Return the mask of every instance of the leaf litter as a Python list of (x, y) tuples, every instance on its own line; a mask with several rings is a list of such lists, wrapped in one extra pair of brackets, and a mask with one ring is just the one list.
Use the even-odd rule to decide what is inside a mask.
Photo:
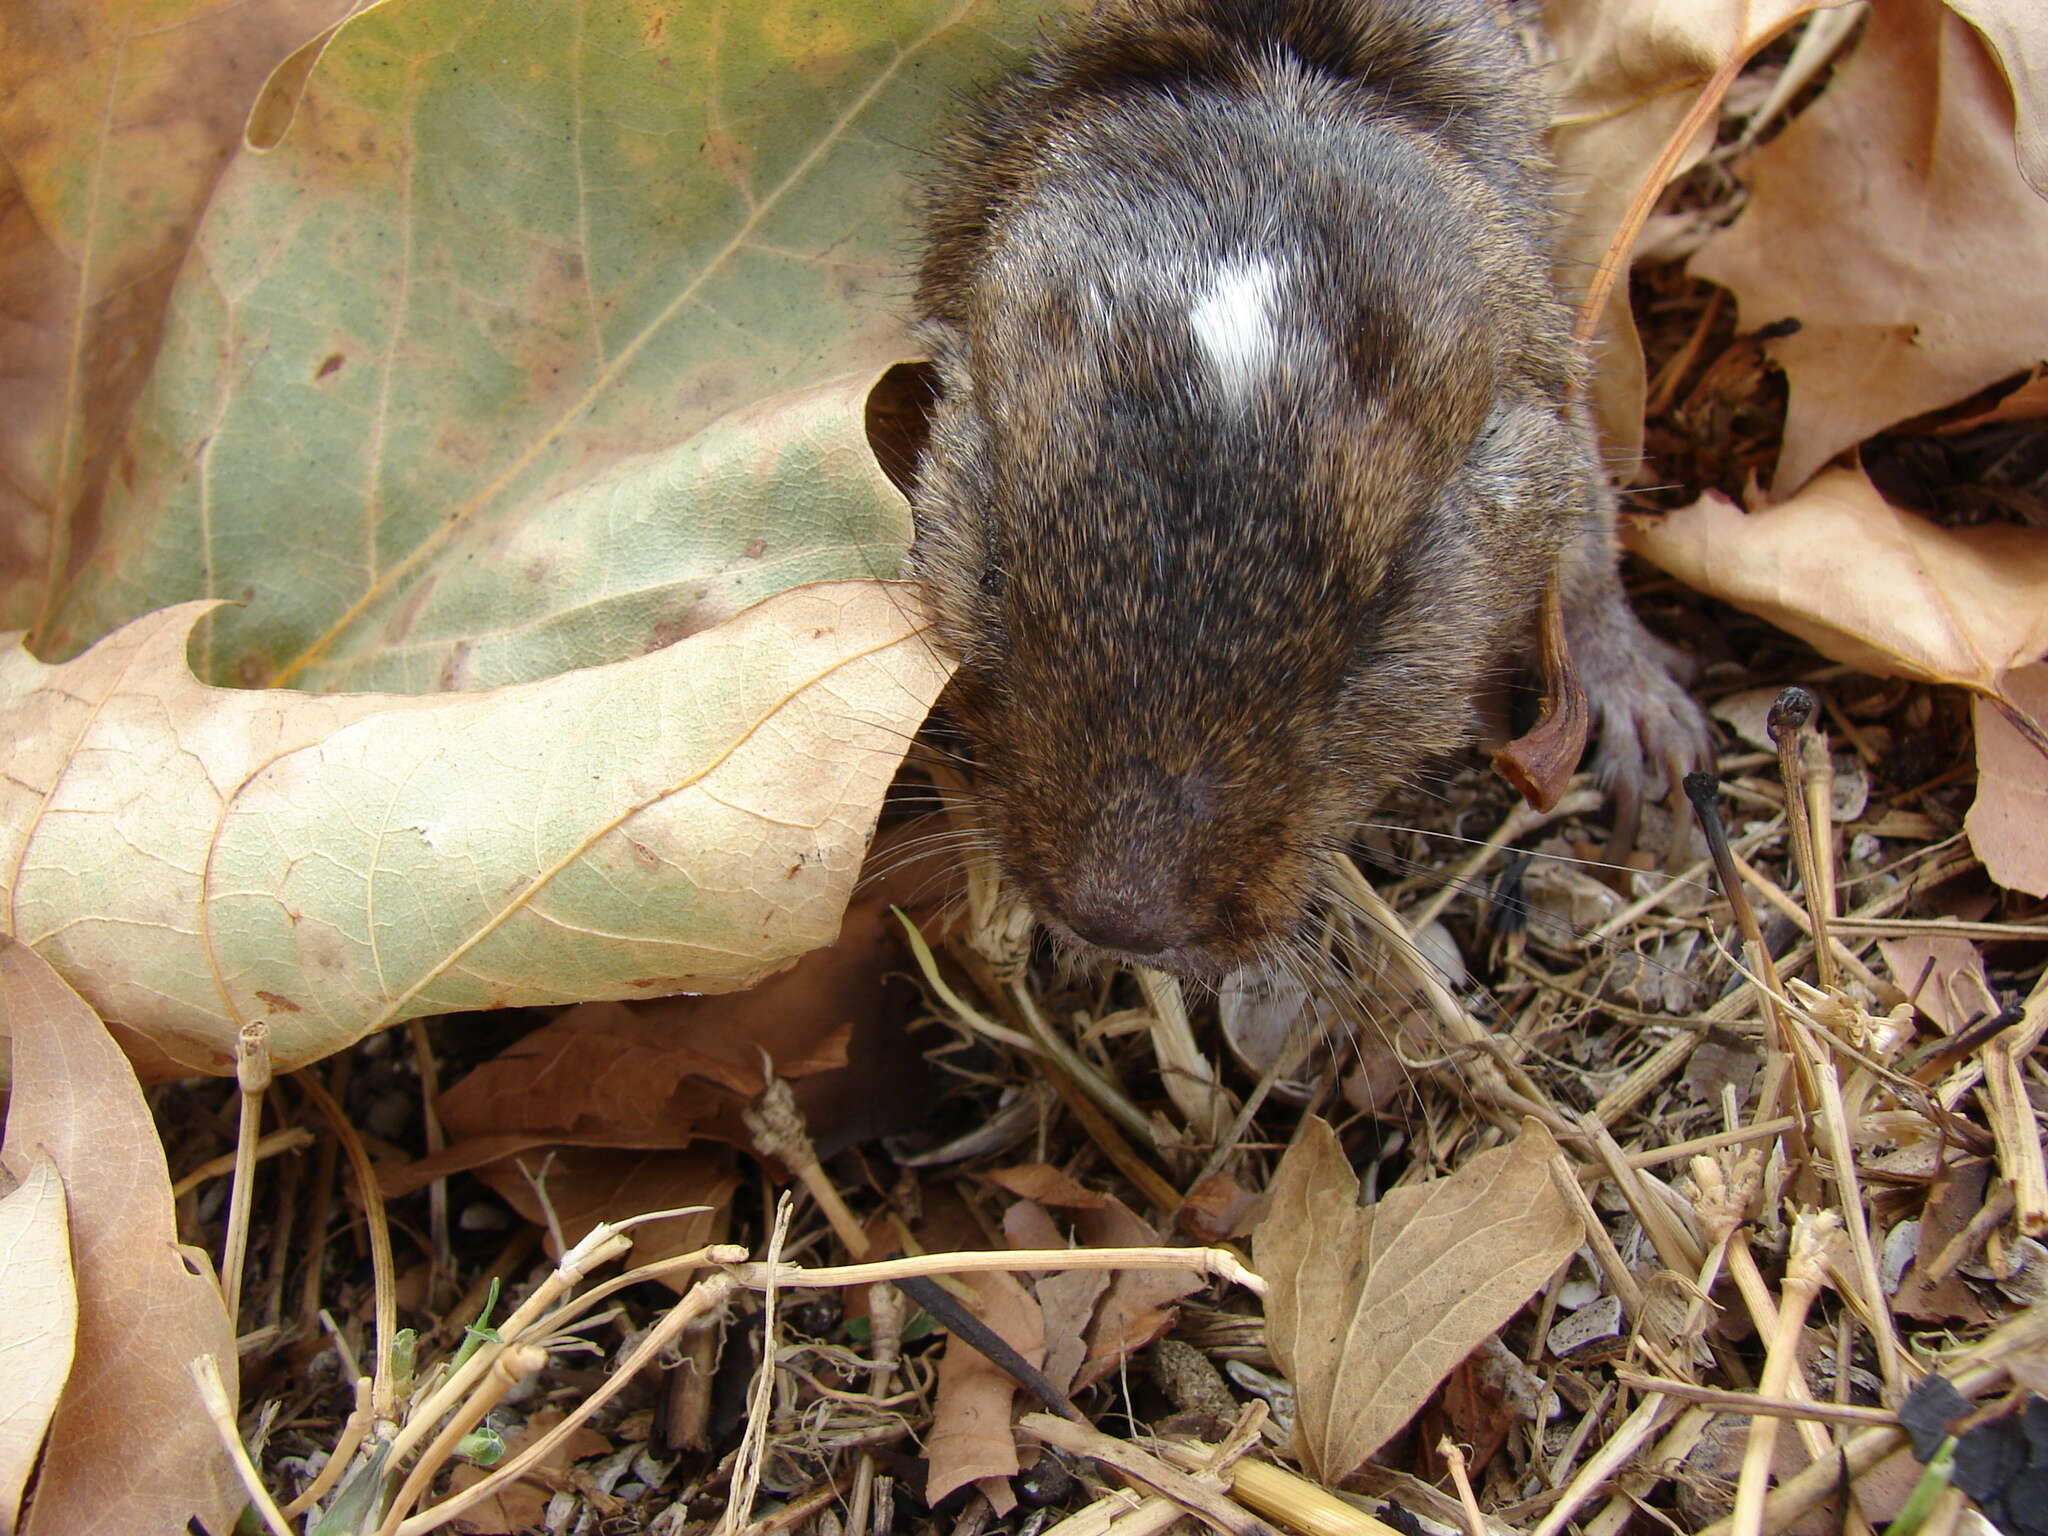
[[(953, 774), (941, 750), (911, 770), (876, 863), (940, 956), (928, 994), (879, 978), (915, 967), (875, 900), (829, 946), (752, 992), (624, 1006), (563, 984), (570, 1012), (486, 1011), (363, 1036), (362, 1009), (296, 1048), (284, 999), (336, 1004), (293, 967), (213, 1015), (203, 1054), (133, 1001), (108, 1009), (113, 1037), (160, 1069), (229, 1066), (238, 1022), (263, 1013), (294, 1075), (245, 1086), (274, 1127), (321, 1127), (318, 1151), (242, 1138), (255, 1217), (238, 1352), (210, 1284), (187, 1269), (171, 1344), (240, 1372), (241, 1427), (285, 1527), (339, 1529), (704, 1530), (751, 1509), (758, 1530), (1157, 1530), (1188, 1511), (1215, 1530), (1790, 1531), (1881, 1528), (1926, 1477), (1897, 1426), (1915, 1380), (1947, 1381), (1965, 1407), (1947, 1415), (1978, 1501), (2009, 1512), (2031, 1464), (2001, 1452), (2046, 1381), (2042, 1075), (2041, 762), (2019, 721), (2042, 719), (2035, 579), (2048, 468), (2025, 392), (2041, 353), (2024, 306), (1972, 356), (1929, 356), (1911, 398), (1829, 381), (1756, 329), (1819, 301), (1728, 302), (1703, 282), (1740, 199), (1830, 244), (1818, 278), (1877, 266), (1933, 208), (1981, 246), (2039, 211), (2003, 182), (2039, 165), (2039, 16), (2022, 6), (1884, 7), (1856, 32), (1789, 6), (1695, 7), (1653, 48), (1641, 6), (1552, 7), (1570, 85), (1559, 153), (1590, 183), (1572, 249), (1599, 257), (1626, 209), (1659, 237), (1605, 316), (1615, 341), (1601, 391), (1610, 446), (1645, 445), (1638, 509), (1695, 507), (1641, 538), (1698, 544), (1685, 579), (1790, 631), (1661, 586), (1643, 604), (1704, 658), (1709, 697), (1799, 682), (1820, 692), (1827, 739), (1791, 739), (1789, 781), (1766, 748), (1731, 742), (1719, 800), (1756, 930), (1738, 933), (1682, 820), (1646, 822), (1679, 869), (1604, 869), (1595, 795), (1532, 821), (1475, 772), (1457, 771), (1363, 840), (1383, 897), (1460, 974), (1399, 977), (1412, 950), (1337, 935), (1327, 987), (1230, 1066), (1209, 1049), (1210, 999), (1049, 968), (934, 816)], [(385, 487), (339, 486), (350, 574), (319, 589), (248, 488), (279, 455), (250, 406), (360, 387), (360, 315), (203, 290), (256, 251), (285, 285), (331, 206), (265, 225), (266, 197), (333, 173), (341, 126), (398, 146), (465, 109), (448, 76), (418, 76), (432, 114), (366, 93), (365, 45), (471, 63), (422, 5), (397, 6), (272, 85), (263, 120), (285, 153), (230, 170), (130, 429), (75, 401), (21, 417), (33, 434), (70, 410), (92, 444), (37, 498), (86, 574), (30, 572), (70, 651), (120, 617), (225, 589), (195, 583), (188, 405), (226, 404), (215, 493), (254, 601), (199, 652), (218, 679), (481, 689), (615, 662), (694, 632), (746, 674), (792, 625), (742, 611), (785, 581), (886, 573), (903, 508), (858, 442), (866, 385), (823, 376), (887, 361), (859, 252), (901, 204), (864, 197), (858, 240), (811, 262), (828, 279), (820, 351), (676, 351), (606, 411), (563, 402), (668, 345), (661, 273), (591, 266), (591, 294), (639, 312), (488, 431), (400, 346), (386, 421), (430, 489), (380, 523)], [(972, 7), (841, 20), (764, 14), (720, 62), (719, 109), (793, 80), (779, 145), (705, 119), (709, 177), (757, 199), (791, 145), (901, 176), (889, 149), (1000, 46)], [(28, 1517), (58, 1523), (80, 1454), (109, 1529), (141, 1529), (176, 1503), (217, 1523), (241, 1500), (186, 1376), (110, 1394), (90, 1342), (88, 1277), (40, 1261), (37, 1277), (80, 1296), (80, 1338)], [(147, 1170), (130, 1180), (136, 1231), (223, 1241), (237, 1093), (187, 1081), (153, 1090), (158, 1130), (184, 1194)], [(1927, 85), (1979, 186), (1959, 202), (1927, 171), (1873, 193), (1829, 159), (1829, 133), (1896, 132), (1865, 98)], [(896, 1285), (968, 1269), (956, 1284), (1090, 1422), (1052, 1417)], [(122, 903), (190, 914), (191, 853), (127, 865), (102, 838), (33, 866), (48, 883), (103, 862), (99, 893), (62, 908), (89, 924)], [(76, 782), (88, 816), (125, 797), (204, 849), (220, 784), (188, 798), (58, 750), (40, 784)], [(1980, 277), (1927, 264), (1862, 282), (1879, 314), (1957, 312)], [(769, 1339), (757, 1327), (769, 1189), (804, 1186)], [(182, 967), (106, 944), (100, 969), (229, 999), (203, 946)], [(687, 81), (714, 39), (638, 16), (627, 53)], [(807, 178), (784, 198), (787, 262), (845, 213), (844, 192)], [(743, 844), (726, 883), (764, 913), (787, 913), (781, 850)], [(225, 333), (305, 377), (248, 397), (208, 359)], [(96, 1018), (52, 1004), (100, 1099), (125, 1076)], [(134, 691), (179, 729), (191, 713), (181, 640)], [(1771, 190), (1771, 155), (1874, 200), (1855, 212)], [(46, 1079), (17, 1037), (8, 1172), (45, 1180), (14, 1146)], [(499, 691), (470, 696), (548, 749), (585, 735)], [(340, 421), (281, 455), (294, 475), (364, 460)], [(510, 248), (464, 277), (513, 296), (562, 278)], [(175, 1426), (201, 1484), (137, 1477), (135, 1449)], [(547, 218), (546, 177), (510, 188), (494, 179), (474, 218)], [(412, 921), (428, 933), (468, 895), (442, 864), (419, 879)], [(568, 340), (532, 305), (503, 351), (528, 363)], [(457, 347), (463, 311), (418, 300), (399, 329)], [(730, 321), (774, 282), (698, 266)], [(786, 1089), (801, 1106), (773, 1143), (739, 1110)], [(244, 710), (350, 714), (357, 700), (248, 694)], [(1771, 519), (1807, 515), (1834, 500), (1824, 536), (1762, 546)], [(1834, 390), (1859, 424), (1815, 436), (1797, 413)], [(455, 1455), (474, 1420), (508, 1443), (495, 1471)], [(781, 765), (744, 797), (759, 825), (785, 818)], [(24, 933), (17, 899), (9, 927), (60, 961), (72, 919)], [(1797, 433), (1813, 468), (1860, 443), (1855, 465), (1795, 485)], [(65, 1428), (83, 1412), (123, 1426), (120, 1452)], [(95, 1206), (65, 1175), (74, 1262)], [(1929, 1486), (1935, 1529), (1956, 1529), (1962, 1495)], [(820, 130), (864, 88), (884, 116)], [(883, 33), (931, 75), (871, 61)], [(447, 701), (384, 697), (370, 711), (429, 714)], [(246, 322), (268, 305), (291, 322), (255, 343)], [(456, 533), (425, 532), (420, 512), (454, 506)], [(545, 35), (513, 50), (545, 76)], [(715, 530), (686, 552), (664, 528)]]

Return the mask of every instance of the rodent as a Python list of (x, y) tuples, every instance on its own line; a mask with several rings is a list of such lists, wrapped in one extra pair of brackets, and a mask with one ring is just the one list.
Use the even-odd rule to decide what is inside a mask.
[(937, 153), (916, 302), (938, 387), (915, 477), (912, 570), (932, 610), (938, 644), (958, 662), (950, 709), (974, 747), (976, 807), (1006, 875), (1053, 934), (1071, 946), (1198, 977), (1283, 960), (1298, 944), (1320, 893), (1322, 865), (1392, 786), (1471, 737), (1476, 692), (1529, 649), (1539, 605), (1555, 581), (1569, 647), (1600, 726), (1600, 771), (1636, 795), (1709, 754), (1706, 722), (1626, 603), (1614, 568), (1613, 513), (1582, 402), (1588, 369), (1556, 282), (1543, 96), (1496, 0), (1107, 0), (990, 88)]

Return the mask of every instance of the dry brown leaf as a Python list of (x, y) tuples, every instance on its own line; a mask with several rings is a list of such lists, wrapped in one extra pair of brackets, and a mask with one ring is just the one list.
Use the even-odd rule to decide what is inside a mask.
[(141, 8), (125, 0), (20, 0), (0, 10), (0, 293), (0, 516), (0, 629), (32, 623), (49, 561), (90, 542), (90, 530), (72, 523), (94, 513), (118, 433), (156, 358), (170, 288), (207, 198), (241, 135), (245, 114), (268, 73), (285, 55), (350, 8), (348, 0), (262, 0), (223, 6), (212, 0), (177, 0)]
[[(940, 1362), (932, 1425), (926, 1443), (929, 1470), (925, 1498), (930, 1506), (971, 1481), (1013, 1477), (1020, 1466), (1011, 1421), (1011, 1406), (1017, 1388), (1012, 1379), (978, 1352), (949, 1337)], [(1045, 1353), (1044, 1323), (1039, 1306), (1015, 1275), (994, 1271), (959, 1276), (973, 1294), (969, 1309), (1033, 1366), (1042, 1365)]]
[(2013, 673), (2048, 653), (2048, 533), (2001, 524), (1949, 530), (1888, 504), (1860, 470), (1836, 470), (1820, 476), (1798, 495), (1768, 510), (1747, 514), (1713, 491), (1688, 508), (1654, 519), (1628, 519), (1624, 543), (1689, 585), (1770, 621), (1835, 660), (1874, 674), (1956, 685), (1989, 697), (2003, 694)]
[[(1189, 1270), (1118, 1270), (1103, 1293), (1086, 1334), (1087, 1350), (1074, 1378), (1072, 1390), (1081, 1391), (1119, 1369), (1130, 1355), (1148, 1346), (1166, 1332), (1177, 1316), (1173, 1303), (1204, 1286), (1203, 1278)], [(1075, 1221), (1076, 1234), (1084, 1246), (1096, 1248), (1156, 1246), (1160, 1241), (1159, 1233), (1113, 1196), (1100, 1208), (1080, 1210)]]
[(1878, 941), (1890, 978), (1939, 1029), (1951, 1036), (1996, 1007), (1996, 1001), (1988, 986), (1981, 952), (1973, 941), (1959, 936), (1919, 935)]
[[(1071, 1394), (1074, 1378), (1087, 1353), (1086, 1333), (1098, 1301), (1113, 1279), (1109, 1271), (1070, 1269), (1035, 1275), (1031, 1286), (1042, 1312), (1046, 1352), (1041, 1371), (1057, 1390)], [(1046, 1250), (1067, 1247), (1069, 1239), (1044, 1207), (1033, 1200), (1021, 1199), (1003, 1211), (1002, 1230), (1011, 1247), (1023, 1250)]]
[[(1970, 1326), (1989, 1320), (1986, 1309), (1953, 1266), (1933, 1280), (1934, 1267), (1952, 1241), (1981, 1212), (1991, 1171), (1989, 1164), (1977, 1159), (1944, 1164), (1932, 1183), (1918, 1219), (1920, 1223), (1914, 1261), (1903, 1276), (1893, 1298), (1894, 1309), (1905, 1316), (1925, 1321), (1959, 1321)], [(1976, 1260), (1982, 1248), (1966, 1254), (1966, 1262)]]
[(78, 1310), (63, 1186), (54, 1161), (37, 1149), (30, 1149), (17, 1187), (0, 1200), (0, 1294), (7, 1302), (0, 1310), (0, 1533), (16, 1530), (20, 1503), (73, 1360)]
[(1276, 1172), (1268, 1214), (1253, 1232), (1254, 1262), (1270, 1287), (1266, 1305), (1268, 1343), (1297, 1393), (1296, 1455), (1326, 1485), (1345, 1477), (1404, 1425), (1454, 1367), (1510, 1319), (1584, 1239), (1579, 1217), (1550, 1180), (1557, 1145), (1538, 1123), (1527, 1120), (1513, 1145), (1481, 1153), (1448, 1178), (1392, 1190), (1373, 1207), (1358, 1207), (1358, 1180), (1328, 1124), (1311, 1118)]
[(92, 1010), (31, 950), (0, 938), (0, 1032), (11, 1040), (13, 1088), (1, 1161), (19, 1179), (46, 1154), (64, 1178), (78, 1306), (75, 1358), (51, 1427), (23, 1534), (29, 1536), (132, 1536), (138, 1532), (182, 1531), (194, 1515), (214, 1534), (230, 1530), (246, 1497), (200, 1400), (189, 1365), (211, 1355), (233, 1401), (238, 1367), (233, 1334), (208, 1261), (179, 1246), (163, 1149), (133, 1071)]
[(1949, 0), (1950, 6), (1975, 26), (1995, 55), (2016, 102), (2015, 152), (2021, 171), (2035, 191), (2048, 198), (2048, 11), (2035, 0)]
[[(1713, 140), (1712, 115), (1675, 160), (1659, 170), (1659, 159), (1708, 82), (1729, 61), (1748, 57), (1806, 12), (1819, 8), (1815, 0), (1696, 0), (1684, 5), (1615, 4), (1612, 0), (1547, 0), (1542, 13), (1558, 61), (1545, 77), (1553, 98), (1552, 150), (1559, 169), (1566, 224), (1561, 269), (1587, 283), (1612, 245), (1640, 189), (1653, 177), (1666, 184), (1692, 166)], [(1645, 370), (1625, 279), (1615, 284), (1601, 315), (1593, 406), (1609, 460), (1632, 462), (1641, 451)]]
[(1110, 1197), (1087, 1189), (1063, 1171), (1049, 1164), (1039, 1163), (992, 1171), (985, 1175), (990, 1181), (1026, 1200), (1067, 1209), (1101, 1209), (1110, 1203)]
[[(559, 1147), (533, 1151), (476, 1169), (477, 1175), (527, 1220), (546, 1228), (551, 1209), (565, 1241), (572, 1246), (601, 1222), (619, 1222), (654, 1211), (704, 1209), (632, 1228), (632, 1265), (648, 1264), (691, 1252), (723, 1238), (728, 1214), (727, 1207), (738, 1180), (731, 1152), (723, 1147), (682, 1151), (625, 1152), (613, 1149)], [(687, 1288), (691, 1275), (681, 1271), (664, 1281), (678, 1291)], [(544, 1209), (536, 1181), (548, 1199)], [(548, 1252), (559, 1258), (551, 1237)]]
[[(2048, 355), (2048, 202), (2027, 185), (2014, 161), (2014, 101), (1996, 62), (1971, 26), (1934, 0), (1894, 0), (1874, 10), (1864, 38), (1817, 103), (1749, 162), (1751, 198), (1742, 216), (1695, 257), (1691, 271), (1735, 291), (1745, 330), (1796, 318), (1800, 330), (1768, 344), (1790, 379), (1790, 407), (1774, 484), (1779, 494), (1794, 492), (1830, 458), (1885, 426), (1956, 401)], [(2038, 40), (2041, 12), (2024, 29)]]
[[(440, 1097), (438, 1106), (451, 1135), (464, 1138), (516, 1133), (548, 1134), (557, 1141), (596, 1146), (682, 1147), (698, 1133), (694, 1127), (738, 1099), (754, 1098), (763, 1090), (762, 1049), (783, 1077), (801, 1077), (839, 1065), (845, 1060), (846, 1023), (811, 1019), (807, 1038), (792, 1038), (796, 1031), (764, 1031), (758, 1045), (722, 1030), (716, 1009), (692, 1018), (671, 1007), (640, 1009), (617, 1003), (591, 1003), (572, 1008), (474, 1070)], [(724, 1002), (724, 998), (677, 1000), (692, 1003)]]
[(2032, 665), (2048, 650), (2048, 532), (2008, 525), (1947, 529), (1888, 504), (1859, 469), (1826, 471), (1790, 500), (1750, 515), (1716, 493), (1660, 519), (1625, 519), (1623, 543), (1689, 585), (1766, 619), (1836, 660), (1880, 676), (1900, 676), (1966, 688), (1977, 696), (1980, 795), (1967, 824), (1973, 846), (1995, 879), (2012, 888), (2048, 895), (2048, 751), (2047, 668)]
[[(2001, 885), (2037, 896), (2048, 896), (2048, 761), (2035, 740), (2029, 740), (2004, 709), (1981, 697), (1972, 703), (1977, 746), (1979, 775), (1978, 794), (1964, 822), (1972, 845), (1992, 878)], [(2048, 724), (2048, 665), (2035, 665), (2006, 674), (2002, 693), (2022, 718)]]

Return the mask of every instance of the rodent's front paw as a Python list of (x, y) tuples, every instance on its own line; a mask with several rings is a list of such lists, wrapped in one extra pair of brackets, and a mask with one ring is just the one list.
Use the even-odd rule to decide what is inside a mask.
[(1647, 632), (1616, 590), (1610, 600), (1596, 603), (1581, 621), (1566, 623), (1574, 662), (1599, 729), (1592, 763), (1601, 782), (1625, 808), (1664, 796), (1688, 772), (1711, 768), (1715, 755), (1714, 735), (1703, 710), (1678, 679), (1695, 671), (1690, 656)]
[[(1686, 773), (1711, 768), (1716, 753), (1713, 735), (1705, 713), (1658, 656), (1648, 651), (1634, 658), (1620, 672), (1583, 680), (1599, 721), (1599, 740), (1592, 760), (1601, 784), (1623, 801), (1637, 803), (1664, 796)], [(1673, 650), (1645, 635), (1660, 652)]]

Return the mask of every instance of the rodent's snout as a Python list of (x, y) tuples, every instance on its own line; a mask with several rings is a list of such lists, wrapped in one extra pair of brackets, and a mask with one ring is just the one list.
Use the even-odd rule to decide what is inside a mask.
[(1155, 957), (1211, 938), (1182, 901), (1155, 888), (1135, 887), (1083, 876), (1065, 892), (1054, 914), (1077, 939), (1101, 948), (1143, 957)]
[(1218, 976), (1258, 958), (1291, 930), (1300, 917), (1299, 902), (1287, 899), (1310, 883), (1266, 833), (1247, 824), (1234, 797), (1218, 794), (1214, 775), (1201, 770), (1178, 774), (1127, 761), (1101, 779), (1117, 786), (1093, 806), (1078, 794), (1060, 808), (1009, 801), (1005, 843), (1012, 874), (1042, 921), (1059, 937), (1159, 968), (1189, 975)]

